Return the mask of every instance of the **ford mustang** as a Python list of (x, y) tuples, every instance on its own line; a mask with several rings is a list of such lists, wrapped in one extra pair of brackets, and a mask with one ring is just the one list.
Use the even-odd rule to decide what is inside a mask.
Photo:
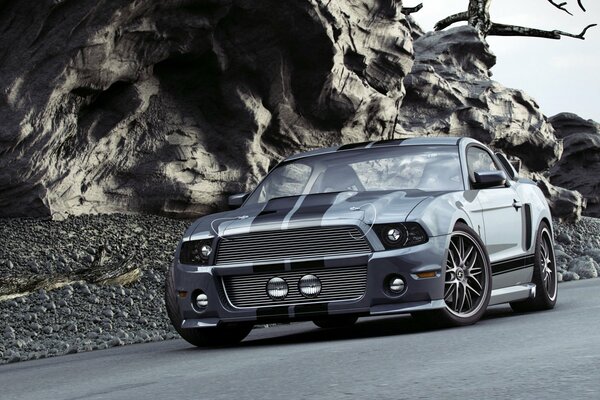
[(557, 296), (557, 274), (554, 252), (551, 214), (544, 196), (533, 181), (518, 176), (517, 168), (502, 153), (495, 153), (474, 139), (445, 137), (401, 139), (354, 144), (316, 150), (289, 157), (273, 168), (252, 193), (229, 196), (230, 211), (201, 217), (189, 227), (179, 245), (166, 280), (165, 300), (169, 318), (180, 335), (192, 345), (204, 346), (234, 344), (244, 339), (256, 324), (310, 320), (322, 328), (349, 326), (360, 317), (408, 313), (418, 320), (438, 325), (459, 326), (477, 323), (489, 305), (507, 303), (520, 312), (554, 308)]

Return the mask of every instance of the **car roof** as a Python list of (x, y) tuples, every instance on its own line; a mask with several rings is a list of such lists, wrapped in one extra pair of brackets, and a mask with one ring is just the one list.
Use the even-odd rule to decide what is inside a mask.
[(285, 162), (302, 158), (343, 151), (369, 149), (373, 148), (422, 145), (433, 145), (454, 146), (458, 145), (461, 140), (470, 142), (479, 143), (478, 141), (467, 137), (457, 137), (444, 136), (440, 137), (420, 137), (402, 138), (387, 140), (375, 141), (352, 143), (339, 146), (317, 149), (310, 151), (295, 154), (283, 160)]

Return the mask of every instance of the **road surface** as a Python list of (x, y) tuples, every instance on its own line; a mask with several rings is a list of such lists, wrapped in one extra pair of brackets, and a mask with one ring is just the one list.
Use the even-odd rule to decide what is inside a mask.
[(513, 314), (507, 305), (490, 308), (485, 318), (475, 326), (433, 331), (422, 330), (407, 316), (359, 320), (353, 328), (342, 330), (322, 330), (308, 322), (255, 330), (239, 347), (219, 349), (196, 349), (179, 340), (127, 346), (105, 350), (0, 366), (0, 399), (128, 399), (395, 399), (600, 399), (600, 279), (560, 284), (556, 310), (529, 314)]

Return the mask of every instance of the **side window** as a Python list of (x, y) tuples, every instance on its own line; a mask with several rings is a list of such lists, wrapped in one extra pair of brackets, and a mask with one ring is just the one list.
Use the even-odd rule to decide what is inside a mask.
[(480, 148), (476, 147), (470, 147), (467, 152), (467, 160), (469, 175), (472, 180), (474, 171), (495, 171), (499, 169), (494, 162), (492, 158), (488, 152)]

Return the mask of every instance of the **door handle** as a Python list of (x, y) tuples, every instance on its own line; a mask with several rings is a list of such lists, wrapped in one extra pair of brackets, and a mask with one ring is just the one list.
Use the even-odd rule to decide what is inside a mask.
[(521, 202), (520, 202), (515, 199), (514, 198), (512, 206), (518, 211), (523, 206)]

